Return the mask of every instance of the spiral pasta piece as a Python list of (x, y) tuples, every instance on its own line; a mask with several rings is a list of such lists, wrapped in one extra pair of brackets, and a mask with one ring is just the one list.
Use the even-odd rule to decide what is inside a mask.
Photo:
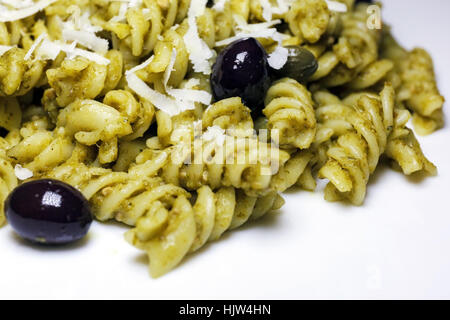
[(138, 101), (129, 91), (121, 90), (112, 90), (106, 94), (103, 100), (103, 104), (110, 106), (119, 111), (121, 115), (125, 117), (127, 122), (131, 125), (132, 133), (121, 138), (125, 141), (131, 141), (142, 137), (149, 128), (153, 120), (155, 112), (153, 105), (145, 100)]
[[(319, 67), (315, 75), (312, 76), (311, 80), (316, 81), (320, 79), (320, 84), (326, 87), (335, 87), (344, 86), (351, 90), (361, 90), (369, 88), (382, 81), (394, 67), (394, 63), (388, 59), (379, 59), (378, 56), (381, 33), (379, 30), (373, 30), (368, 28), (367, 21), (367, 12), (368, 4), (361, 3), (356, 6), (354, 11), (342, 14), (339, 18), (340, 27), (336, 26), (331, 29), (342, 29), (338, 34), (338, 42), (333, 46), (331, 51), (327, 50), (317, 53)], [(335, 37), (332, 31), (331, 38)]]
[(154, 58), (145, 68), (137, 72), (138, 76), (146, 82), (150, 84), (153, 84), (155, 89), (161, 92), (165, 91), (163, 78), (165, 70), (169, 67), (172, 54), (175, 49), (176, 53), (176, 56), (172, 72), (168, 81), (168, 85), (172, 87), (178, 87), (186, 76), (188, 70), (189, 60), (189, 55), (184, 42), (183, 36), (186, 31), (185, 27), (179, 27), (175, 29), (170, 29), (163, 34), (163, 38), (156, 43), (154, 50)]
[(78, 142), (88, 146), (99, 144), (99, 159), (100, 163), (109, 163), (115, 160), (118, 154), (118, 139), (126, 136), (132, 134), (132, 128), (126, 116), (122, 115), (121, 112), (112, 107), (94, 100), (78, 100), (61, 111), (58, 117), (57, 126), (63, 129), (64, 134), (70, 137), (74, 137)]
[(233, 188), (221, 188), (215, 193), (206, 185), (197, 190), (197, 199), (193, 207), (186, 198), (182, 196), (175, 199), (169, 207), (165, 207), (162, 203), (155, 203), (152, 209), (138, 220), (135, 228), (127, 232), (125, 236), (128, 242), (147, 253), (150, 265), (150, 272), (153, 277), (158, 277), (174, 268), (188, 253), (196, 251), (202, 247), (209, 241), (216, 240), (224, 232), (229, 229), (233, 229), (245, 223), (250, 217), (259, 218), (269, 211), (279, 209), (283, 203), (282, 199), (275, 193), (270, 194), (260, 198), (250, 197), (239, 191), (236, 192)]
[(227, 187), (231, 186), (245, 191), (250, 195), (260, 195), (271, 191), (270, 184), (272, 176), (276, 174), (281, 166), (288, 160), (289, 156), (286, 152), (260, 141), (253, 137), (236, 137), (224, 135), (216, 141), (202, 138), (196, 139), (190, 144), (182, 144), (161, 150), (148, 149), (143, 151), (136, 159), (137, 166), (148, 166), (157, 159), (164, 158), (163, 162), (159, 163), (158, 174), (168, 183), (185, 187), (190, 190), (195, 190), (204, 185), (208, 185), (214, 190), (223, 186)]
[(40, 61), (25, 60), (26, 50), (19, 48), (13, 48), (0, 56), (0, 96), (22, 96), (26, 94), (35, 87), (43, 75), (46, 62)]
[(291, 32), (300, 39), (301, 42), (306, 41), (310, 43), (316, 43), (327, 30), (330, 19), (330, 11), (325, 0), (305, 0), (303, 1), (295, 1), (291, 6), (285, 17), (286, 21), (288, 22)]
[(217, 126), (224, 130), (226, 130), (228, 135), (240, 137), (247, 137), (253, 135), (253, 121), (250, 109), (244, 105), (239, 97), (230, 98), (219, 101), (208, 107), (203, 114), (202, 119), (202, 126), (205, 131), (208, 127)]
[(406, 110), (396, 110), (395, 119), (395, 123), (393, 131), (389, 138), (386, 151), (386, 155), (397, 163), (401, 170), (406, 175), (410, 175), (419, 172), (434, 176), (438, 173), (435, 165), (428, 160), (423, 153), (419, 144), (414, 134), (406, 125), (410, 118), (410, 113)]
[(93, 23), (101, 27), (105, 30), (111, 32), (114, 42), (115, 48), (127, 55), (129, 54), (135, 57), (147, 55), (152, 52), (158, 38), (163, 31), (164, 25), (164, 18), (158, 1), (150, 0), (144, 0), (140, 3), (138, 2), (131, 6), (127, 3), (112, 1), (96, 10), (95, 14), (90, 17)]
[(22, 165), (37, 175), (41, 173), (46, 172), (69, 159), (73, 151), (74, 145), (70, 139), (61, 135), (56, 132), (47, 131), (43, 130), (39, 130), (24, 138), (16, 145), (7, 152), (8, 157), (14, 160), (14, 162)]
[(323, 125), (333, 130), (336, 140), (327, 151), (328, 160), (319, 172), (319, 177), (331, 180), (325, 190), (325, 199), (332, 201), (346, 199), (356, 205), (362, 204), (366, 193), (366, 186), (370, 176), (376, 168), (380, 157), (385, 150), (389, 134), (392, 129), (392, 123), (394, 107), (394, 95), (392, 87), (388, 84), (379, 96), (371, 94), (357, 94), (349, 96), (340, 103), (336, 103), (338, 99), (328, 94), (316, 94), (316, 98), (321, 106), (317, 110), (317, 117)]
[(59, 107), (66, 107), (71, 103), (78, 99), (94, 99), (102, 93), (115, 89), (122, 77), (123, 62), (121, 53), (111, 49), (105, 56), (111, 61), (108, 66), (99, 64), (81, 57), (78, 57), (72, 60), (65, 59), (60, 66), (56, 68), (47, 70), (47, 76), (50, 87), (45, 94), (54, 98), (49, 100), (49, 104), (53, 99)]
[(294, 80), (286, 78), (278, 81), (272, 85), (267, 94), (265, 104), (266, 106), (262, 113), (268, 118), (268, 128), (272, 133), (275, 129), (279, 138), (279, 143), (282, 148), (292, 148), (305, 149), (309, 148), (315, 137), (316, 127), (316, 120), (311, 95), (305, 87)]

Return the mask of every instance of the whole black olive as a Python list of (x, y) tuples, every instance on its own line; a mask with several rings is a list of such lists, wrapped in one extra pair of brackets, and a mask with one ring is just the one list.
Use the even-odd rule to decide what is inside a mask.
[(288, 52), (289, 52), (288, 59), (285, 65), (279, 70), (271, 69), (272, 73), (278, 78), (282, 78), (286, 77), (294, 79), (300, 82), (305, 82), (316, 72), (318, 67), (318, 63), (316, 59), (312, 53), (306, 49), (302, 47), (298, 46), (287, 46)]
[(7, 219), (14, 230), (22, 237), (33, 242), (48, 244), (66, 244), (80, 239), (86, 235), (93, 220), (89, 205), (84, 196), (76, 189), (62, 182), (48, 179), (27, 182), (14, 189), (5, 202), (5, 211)]
[(262, 108), (265, 96), (270, 84), (269, 70), (266, 51), (256, 39), (251, 38), (239, 40), (232, 43), (223, 50), (218, 56), (216, 62), (213, 67), (211, 78), (212, 91), (216, 100), (220, 100), (237, 96), (242, 98), (244, 104), (254, 111)]

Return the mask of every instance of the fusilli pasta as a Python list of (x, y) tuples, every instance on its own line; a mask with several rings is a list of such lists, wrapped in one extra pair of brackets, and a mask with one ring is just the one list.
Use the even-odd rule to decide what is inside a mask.
[[(0, 16), (0, 225), (5, 222), (3, 204), (9, 193), (23, 181), (16, 169), (28, 170), (33, 179), (57, 179), (76, 187), (89, 202), (95, 216), (99, 221), (115, 220), (129, 226), (126, 241), (148, 254), (151, 276), (159, 277), (174, 268), (188, 254), (219, 238), (225, 232), (282, 207), (284, 202), (279, 193), (295, 187), (310, 191), (316, 190), (316, 178), (328, 179), (324, 199), (362, 205), (369, 180), (384, 156), (407, 175), (419, 172), (435, 176), (437, 169), (424, 155), (414, 134), (406, 125), (411, 118), (418, 134), (429, 134), (443, 126), (443, 98), (438, 90), (432, 59), (424, 49), (406, 50), (397, 43), (386, 26), (382, 29), (372, 28), (368, 22), (371, 3), (367, 1), (285, 0), (58, 0), (17, 20), (17, 9), (2, 1)], [(224, 84), (211, 75), (242, 71), (237, 79)], [(235, 81), (251, 88), (243, 94), (224, 94), (234, 90)], [(236, 44), (251, 46), (248, 37), (256, 47), (234, 52)], [(247, 92), (260, 97), (260, 104), (249, 102)], [(224, 96), (213, 89), (223, 85)], [(21, 4), (25, 6), (41, 2), (32, 0)], [(311, 76), (301, 76), (308, 66)], [(286, 73), (286, 65), (294, 69)]]

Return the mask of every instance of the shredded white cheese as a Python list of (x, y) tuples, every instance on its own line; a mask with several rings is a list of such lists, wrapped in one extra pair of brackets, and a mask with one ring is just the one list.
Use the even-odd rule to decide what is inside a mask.
[(265, 21), (271, 21), (273, 17), (273, 15), (282, 15), (288, 12), (288, 11), (293, 0), (277, 0), (277, 5), (273, 7), (270, 1), (271, 0), (260, 0), (260, 4), (262, 8), (263, 12), (262, 11), (262, 16)]
[(13, 21), (20, 20), (33, 15), (51, 5), (58, 0), (41, 0), (41, 1), (34, 3), (30, 6), (20, 8), (13, 10), (6, 10), (2, 9), (0, 12), (0, 22), (8, 22)]
[(62, 34), (64, 41), (75, 41), (91, 50), (92, 50), (101, 54), (106, 54), (108, 50), (109, 45), (107, 40), (98, 37), (94, 34), (86, 31), (82, 31), (67, 29), (63, 29)]
[(7, 52), (12, 49), (16, 47), (17, 46), (10, 46), (0, 45), (0, 57)]
[(199, 83), (198, 78), (188, 84), (188, 88), (180, 89), (175, 89), (169, 86), (168, 84), (171, 74), (174, 70), (177, 54), (176, 49), (173, 49), (170, 61), (163, 75), (163, 84), (166, 91), (167, 95), (162, 94), (150, 88), (146, 83), (136, 76), (135, 72), (136, 72), (146, 67), (153, 60), (154, 56), (151, 57), (143, 63), (126, 72), (126, 77), (128, 84), (128, 86), (140, 96), (154, 104), (159, 109), (165, 112), (171, 116), (174, 116), (185, 111), (194, 109), (197, 102), (207, 105), (211, 103), (212, 98), (211, 94), (205, 91), (190, 89)]
[(68, 44), (55, 41), (50, 41), (49, 39), (45, 39), (36, 51), (38, 58), (42, 60), (55, 60), (58, 55), (62, 51), (66, 53), (68, 58), (71, 59), (75, 57), (80, 56), (92, 61), (101, 65), (108, 65), (110, 62), (110, 60), (96, 53), (81, 49), (77, 48), (76, 47), (77, 42), (73, 42), (72, 44)]
[(81, 45), (86, 47), (89, 49), (101, 54), (105, 54), (108, 50), (108, 41), (97, 36), (95, 33), (101, 31), (102, 28), (91, 24), (89, 17), (90, 15), (89, 11), (85, 11), (82, 15), (81, 10), (78, 6), (70, 6), (68, 12), (72, 13), (67, 22), (60, 22), (62, 33), (62, 37), (64, 41), (75, 41)]
[(143, 63), (127, 71), (126, 73), (136, 73), (136, 72), (145, 68), (153, 61), (154, 57), (153, 55)]
[(347, 12), (348, 8), (347, 8), (346, 4), (337, 1), (327, 0), (326, 0), (329, 10), (337, 12)]
[(235, 14), (234, 18), (237, 23), (237, 31), (235, 36), (216, 42), (215, 46), (219, 47), (228, 45), (237, 40), (251, 37), (256, 38), (270, 38), (280, 43), (286, 36), (278, 32), (276, 28), (272, 27), (281, 23), (281, 20), (275, 20), (267, 22), (254, 24), (247, 24), (245, 20), (241, 19), (243, 18)]
[(32, 46), (31, 46), (29, 50), (26, 54), (24, 58), (24, 60), (29, 60), (31, 57), (33, 53), (36, 49), (42, 42), (45, 39), (46, 35), (45, 33), (42, 33), (34, 42)]
[(34, 175), (32, 171), (26, 168), (24, 168), (19, 164), (17, 164), (14, 169), (15, 174), (18, 179), (22, 181), (30, 178)]
[(15, 9), (19, 9), (28, 7), (33, 5), (34, 4), (33, 0), (0, 0), (0, 4), (4, 4)]
[(211, 74), (211, 70), (212, 62), (209, 60), (214, 57), (214, 52), (208, 46), (200, 37), (198, 31), (197, 25), (196, 18), (202, 15), (206, 7), (207, 0), (193, 0), (190, 5), (188, 13), (188, 23), (189, 27), (188, 30), (184, 36), (184, 40), (187, 50), (189, 53), (189, 58), (193, 65), (194, 71), (202, 73), (207, 75)]
[(155, 107), (165, 112), (171, 116), (174, 116), (180, 113), (179, 108), (175, 100), (152, 89), (134, 73), (126, 73), (126, 79), (129, 87), (140, 96), (155, 105)]
[(177, 53), (176, 49), (173, 49), (171, 59), (169, 65), (166, 69), (164, 74), (163, 81), (164, 87), (167, 93), (178, 101), (182, 105), (186, 105), (190, 106), (197, 102), (207, 105), (211, 103), (212, 98), (211, 94), (205, 91), (188, 89), (175, 89), (168, 86), (168, 82), (171, 74), (174, 70), (174, 66), (176, 59)]
[(268, 60), (269, 65), (274, 69), (279, 70), (285, 65), (288, 59), (289, 54), (289, 50), (280, 45), (278, 46), (277, 46), (275, 50), (269, 55)]
[(214, 3), (214, 7), (213, 5), (212, 9), (218, 12), (223, 12), (225, 8), (225, 3), (226, 5), (227, 0), (216, 0)]
[[(121, 6), (120, 6), (118, 15), (113, 17), (108, 21), (111, 22), (124, 22), (126, 19), (126, 14), (128, 10), (129, 9), (135, 7), (140, 7), (142, 4), (142, 0), (109, 0), (112, 2), (122, 2)], [(143, 11), (144, 15), (145, 13), (145, 8)]]

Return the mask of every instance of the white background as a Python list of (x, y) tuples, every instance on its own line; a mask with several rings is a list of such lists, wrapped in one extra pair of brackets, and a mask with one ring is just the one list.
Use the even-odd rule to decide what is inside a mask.
[[(423, 180), (409, 179), (387, 168), (380, 168), (371, 180), (365, 205), (356, 208), (340, 204), (324, 202), (322, 193), (297, 192), (286, 195), (287, 204), (279, 215), (273, 215), (228, 234), (220, 241), (209, 245), (199, 252), (191, 256), (172, 272), (156, 280), (149, 277), (145, 256), (125, 242), (122, 235), (126, 229), (118, 225), (102, 225), (95, 222), (87, 240), (70, 248), (45, 248), (32, 246), (16, 237), (9, 226), (0, 229), (0, 298), (60, 298), (215, 299), (368, 298), (450, 298), (450, 131), (449, 126), (431, 136), (420, 139), (425, 153), (439, 168), (439, 177)], [(450, 54), (449, 45), (450, 21), (450, 0), (390, 0), (385, 2), (383, 18), (393, 26), (394, 34), (405, 47), (421, 46), (429, 50), (434, 58), (440, 87), (445, 97), (450, 100)]]

